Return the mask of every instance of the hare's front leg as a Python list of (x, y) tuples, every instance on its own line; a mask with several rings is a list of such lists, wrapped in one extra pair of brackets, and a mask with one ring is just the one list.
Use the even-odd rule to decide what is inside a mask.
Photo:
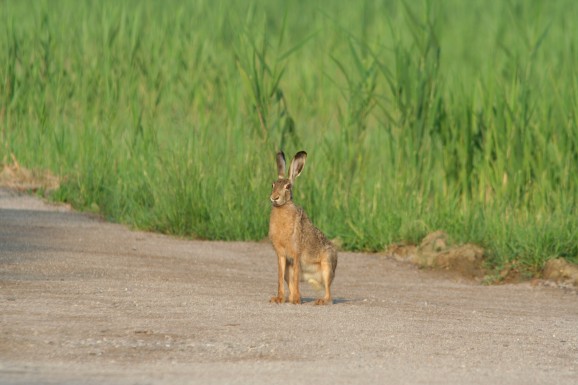
[(285, 278), (287, 261), (284, 250), (275, 249), (278, 259), (278, 293), (277, 297), (272, 297), (270, 300), (271, 303), (277, 303), (279, 304), (285, 302), (285, 291), (284, 280)]
[(287, 280), (289, 288), (289, 302), (293, 304), (301, 304), (301, 299), (299, 287), (300, 275), (300, 260), (299, 255), (295, 252), (295, 256), (292, 260), (291, 266), (287, 266), (288, 272)]

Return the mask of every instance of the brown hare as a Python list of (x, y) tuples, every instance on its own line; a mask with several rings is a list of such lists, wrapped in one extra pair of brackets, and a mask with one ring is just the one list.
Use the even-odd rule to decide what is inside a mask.
[(303, 169), (307, 155), (306, 151), (299, 151), (291, 162), (288, 179), (285, 177), (286, 169), (285, 153), (279, 152), (276, 157), (278, 178), (273, 184), (270, 198), (272, 205), (269, 230), (269, 236), (278, 258), (278, 295), (271, 298), (271, 302), (282, 303), (286, 301), (284, 280), (289, 287), (289, 302), (293, 304), (301, 304), (301, 298), (299, 288), (299, 281), (306, 281), (316, 288), (324, 288), (325, 292), (324, 297), (316, 300), (314, 304), (332, 304), (330, 287), (334, 277), (338, 258), (336, 249), (320, 230), (314, 226), (302, 208), (294, 204), (292, 200), (292, 189), (295, 179)]

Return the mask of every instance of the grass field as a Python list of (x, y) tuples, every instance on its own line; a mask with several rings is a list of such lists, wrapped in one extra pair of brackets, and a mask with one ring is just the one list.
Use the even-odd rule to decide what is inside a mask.
[(274, 152), (282, 147), (289, 156), (304, 148), (309, 154), (306, 166), (295, 187), (295, 199), (330, 237), (339, 237), (347, 249), (378, 251), (393, 242), (417, 242), (427, 233), (441, 228), (456, 242), (475, 242), (488, 249), (488, 265), (495, 270), (514, 262), (526, 276), (538, 274), (547, 259), (560, 256), (578, 263), (578, 3), (572, 0), (542, 1), (538, 0), (342, 1), (155, 1), (5, 0), (0, 2), (0, 162), (9, 162), (12, 154), (27, 168), (48, 169), (62, 177), (62, 185), (51, 197), (68, 202), (81, 209), (98, 211), (111, 220), (166, 233), (212, 239), (258, 240), (265, 237), (268, 229), (268, 193), (275, 174)]

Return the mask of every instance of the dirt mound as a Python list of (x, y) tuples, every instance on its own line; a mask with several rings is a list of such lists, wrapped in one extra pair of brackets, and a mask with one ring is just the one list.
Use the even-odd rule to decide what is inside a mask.
[(19, 191), (31, 191), (44, 190), (48, 191), (57, 189), (60, 183), (59, 179), (51, 173), (47, 171), (33, 171), (21, 166), (14, 155), (12, 153), (11, 156), (12, 164), (5, 162), (0, 173), (0, 186), (7, 187)]
[(426, 236), (422, 241), (419, 246), (411, 245), (395, 244), (389, 247), (386, 251), (387, 255), (393, 257), (397, 260), (411, 263), (421, 267), (443, 269), (456, 272), (463, 276), (468, 278), (479, 279), (483, 278), (485, 273), (483, 267), (484, 249), (474, 244), (450, 245), (447, 234), (442, 231), (436, 231)]
[(543, 270), (543, 275), (544, 279), (550, 280), (555, 282), (561, 285), (571, 285), (578, 288), (578, 266), (570, 263), (562, 258), (558, 258), (547, 261)]

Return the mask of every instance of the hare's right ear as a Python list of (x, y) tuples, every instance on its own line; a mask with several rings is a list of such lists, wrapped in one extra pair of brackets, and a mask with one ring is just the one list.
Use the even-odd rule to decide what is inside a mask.
[(278, 178), (281, 179), (285, 177), (286, 169), (286, 163), (284, 153), (281, 151), (277, 153), (276, 158), (277, 167), (278, 173)]
[(304, 167), (305, 161), (307, 157), (307, 153), (304, 151), (299, 151), (292, 160), (289, 173), (289, 178), (291, 183), (293, 184), (296, 177), (299, 176), (302, 171)]

